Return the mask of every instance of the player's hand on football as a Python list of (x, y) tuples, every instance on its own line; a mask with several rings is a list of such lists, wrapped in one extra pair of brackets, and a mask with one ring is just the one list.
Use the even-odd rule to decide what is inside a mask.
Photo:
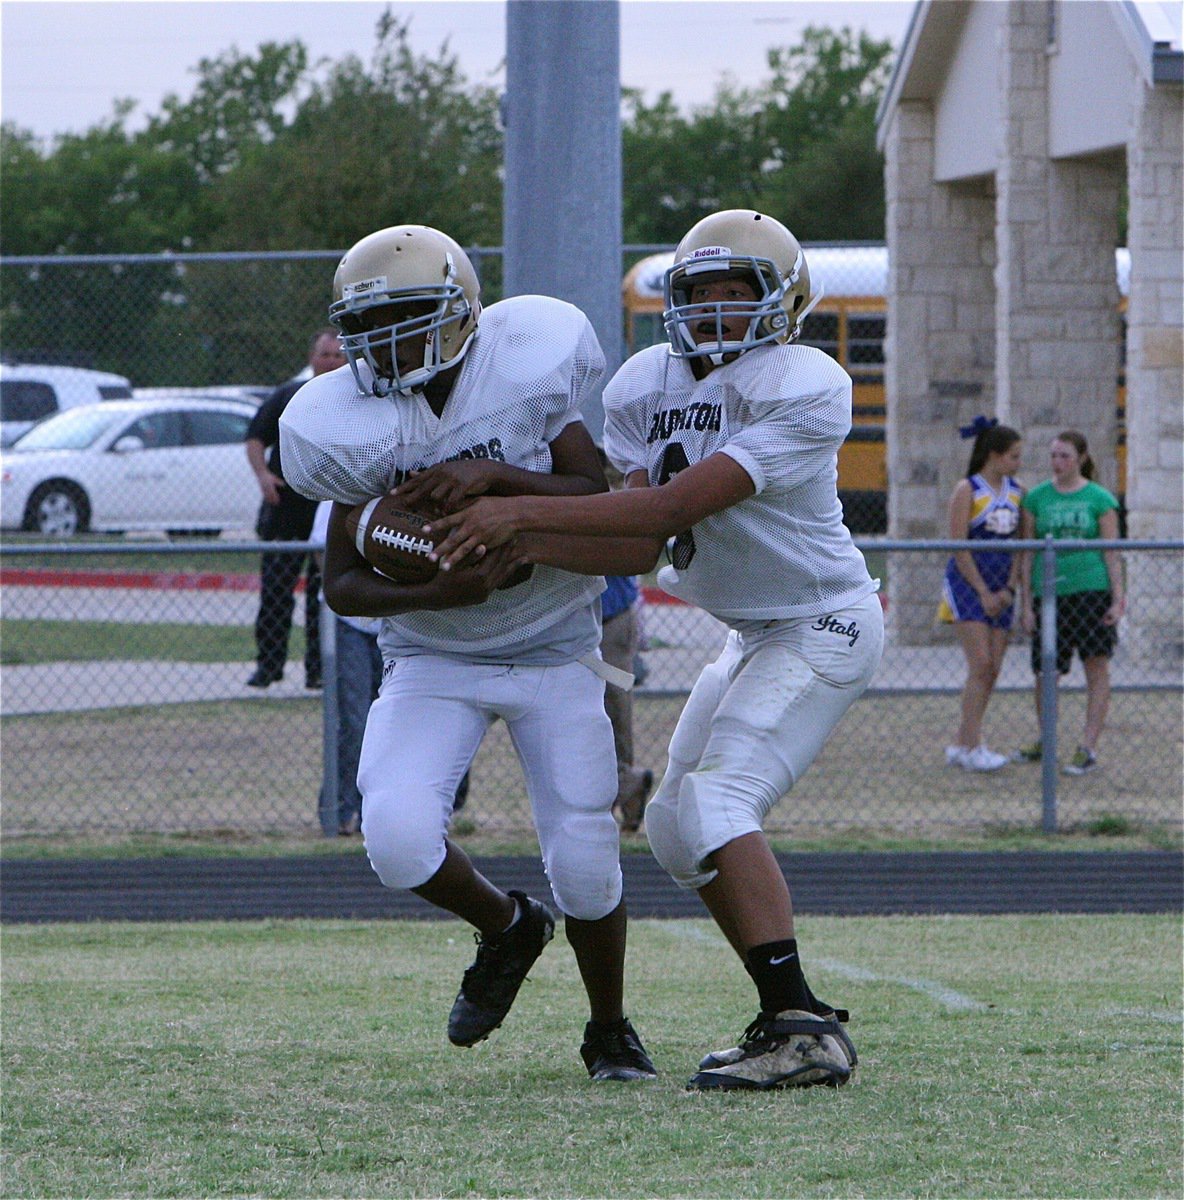
[(503, 586), (527, 561), (515, 546), (508, 544), (496, 548), (454, 570), (439, 572), (430, 584), (433, 590), (432, 608), (458, 607), (482, 603), (494, 591)]
[(485, 494), (498, 483), (500, 471), (499, 463), (486, 459), (466, 459), (437, 464), (409, 477), (394, 490), (393, 494), (400, 503), (413, 510), (424, 510), (453, 513), (474, 497)]
[(510, 542), (519, 532), (514, 523), (513, 516), (515, 505), (513, 498), (483, 497), (458, 512), (429, 522), (425, 527), (436, 543), (432, 556), (440, 565), (442, 572), (450, 572), (470, 555), (478, 557)]

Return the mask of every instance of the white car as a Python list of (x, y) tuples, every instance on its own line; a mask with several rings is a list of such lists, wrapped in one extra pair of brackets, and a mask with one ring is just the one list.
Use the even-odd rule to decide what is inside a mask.
[(117, 400), (75, 407), (41, 422), (0, 454), (0, 528), (29, 531), (60, 538), (83, 532), (158, 531), (214, 535), (227, 528), (251, 536), (260, 503), (260, 491), (245, 454), (245, 434), (256, 407), (246, 401), (178, 397), (156, 400)]
[(132, 398), (133, 392), (129, 380), (124, 376), (82, 368), (54, 365), (16, 364), (2, 363), (0, 367), (0, 446), (8, 446), (42, 420), (74, 406), (107, 400)]

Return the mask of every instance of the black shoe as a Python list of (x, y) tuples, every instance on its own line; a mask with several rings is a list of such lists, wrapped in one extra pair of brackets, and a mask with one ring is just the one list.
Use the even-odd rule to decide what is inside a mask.
[(618, 1022), (606, 1025), (591, 1021), (586, 1024), (580, 1054), (593, 1081), (631, 1081), (656, 1078), (657, 1073), (636, 1032), (627, 1018), (622, 1017)]
[(554, 934), (555, 918), (546, 906), (521, 892), (511, 890), (508, 894), (518, 902), (520, 917), (510, 929), (494, 937), (475, 935), (478, 948), (476, 959), (466, 971), (449, 1017), (448, 1038), (454, 1045), (471, 1046), (485, 1038), (502, 1023), (530, 969)]
[(317, 690), (323, 687), (321, 672), (306, 672), (305, 677), (305, 688), (311, 690)]
[(272, 684), (282, 681), (283, 675), (282, 670), (278, 672), (269, 671), (258, 666), (246, 682), (246, 686), (257, 688), (266, 688)]

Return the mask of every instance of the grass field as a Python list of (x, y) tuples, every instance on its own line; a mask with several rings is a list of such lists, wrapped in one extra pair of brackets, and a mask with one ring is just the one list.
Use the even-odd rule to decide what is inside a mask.
[(585, 1010), (574, 962), (561, 934), (540, 960), (504, 1027), (473, 1050), (456, 1050), (444, 1039), (445, 1016), (473, 946), (460, 923), (273, 922), (253, 924), (9, 926), (3, 945), (3, 1196), (544, 1197), (1036, 1196), (1145, 1197), (1181, 1195), (1181, 926), (1175, 916), (801, 919), (798, 932), (817, 992), (849, 1007), (861, 1064), (847, 1088), (770, 1094), (692, 1094), (683, 1085), (702, 1052), (732, 1044), (755, 1008), (751, 989), (714, 927), (703, 921), (638, 921), (630, 929), (629, 1008), (662, 1074), (653, 1084), (591, 1086), (576, 1055)]

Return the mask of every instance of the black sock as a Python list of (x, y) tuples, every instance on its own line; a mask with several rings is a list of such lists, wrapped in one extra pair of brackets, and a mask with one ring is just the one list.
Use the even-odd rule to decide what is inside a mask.
[(775, 1013), (790, 1009), (812, 1012), (811, 997), (802, 972), (795, 938), (754, 946), (747, 954), (747, 967), (757, 987), (761, 1010), (768, 1013)]

